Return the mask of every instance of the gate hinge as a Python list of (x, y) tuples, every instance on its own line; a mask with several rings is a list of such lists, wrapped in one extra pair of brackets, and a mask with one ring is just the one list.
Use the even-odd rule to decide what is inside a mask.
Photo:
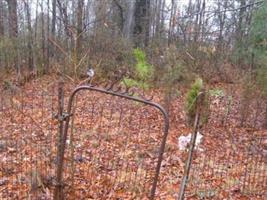
[(69, 114), (65, 112), (63, 112), (62, 115), (55, 114), (53, 117), (56, 119), (58, 119), (60, 121), (67, 121), (65, 120), (73, 115), (74, 114)]

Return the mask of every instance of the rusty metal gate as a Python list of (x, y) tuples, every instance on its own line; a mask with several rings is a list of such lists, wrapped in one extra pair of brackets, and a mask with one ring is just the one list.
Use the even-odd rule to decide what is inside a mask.
[[(123, 91), (119, 88), (108, 86), (103, 88), (90, 85), (78, 87), (71, 94), (66, 86), (64, 90), (61, 83), (59, 88), (57, 83), (44, 84), (39, 87), (29, 89), (26, 87), (15, 91), (7, 89), (0, 91), (0, 160), (0, 199), (124, 199), (152, 199), (164, 191), (165, 183), (160, 174), (160, 169), (169, 126), (168, 116), (161, 106), (145, 98), (137, 97), (137, 93), (127, 88)], [(67, 112), (63, 111), (67, 105)]]
[[(181, 155), (176, 144), (170, 141), (174, 138), (170, 137), (162, 160), (169, 124), (168, 117), (163, 109), (158, 105), (127, 88), (123, 91), (113, 85), (100, 87), (90, 85), (78, 87), (71, 94), (69, 83), (63, 91), (62, 85), (58, 88), (58, 82), (52, 83), (50, 81), (36, 87), (0, 90), (0, 199), (54, 199), (64, 198), (69, 199), (150, 199), (172, 199), (178, 197), (184, 163), (178, 159)], [(266, 105), (255, 102), (260, 106), (251, 105), (252, 108), (259, 107), (250, 118), (254, 128), (242, 129), (241, 133), (239, 127), (233, 127), (230, 118), (236, 121), (240, 120), (236, 112), (215, 108), (211, 118), (217, 120), (208, 124), (201, 129), (205, 135), (205, 139), (209, 138), (209, 146), (200, 146), (203, 151), (195, 150), (192, 156), (192, 163), (184, 194), (184, 199), (266, 199), (267, 173), (266, 150), (263, 149), (263, 143), (267, 138), (266, 129), (260, 129), (258, 119), (265, 115), (264, 109)], [(211, 104), (227, 109), (227, 96), (224, 105)], [(237, 97), (234, 104), (239, 105)], [(217, 128), (211, 130), (208, 126)], [(68, 108), (66, 113), (63, 108)], [(223, 122), (224, 126), (219, 125)]]
[(62, 98), (58, 119), (61, 119), (60, 126), (60, 144), (57, 159), (58, 164), (57, 171), (57, 184), (54, 195), (54, 199), (153, 199), (157, 196), (156, 187), (160, 185), (159, 190), (164, 190), (164, 185), (159, 183), (161, 182), (160, 171), (163, 155), (168, 133), (169, 121), (166, 111), (159, 105), (145, 98), (133, 89), (117, 87), (113, 84), (100, 87), (91, 85), (81, 86), (75, 89), (71, 94), (68, 100), (66, 114), (63, 110), (64, 103)]

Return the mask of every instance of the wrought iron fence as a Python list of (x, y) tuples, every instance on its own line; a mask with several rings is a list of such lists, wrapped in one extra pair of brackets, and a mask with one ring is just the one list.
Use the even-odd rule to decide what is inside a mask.
[[(53, 115), (56, 111), (56, 98), (51, 91), (27, 91), (19, 90), (15, 91), (7, 89), (8, 90), (1, 91), (0, 106), (0, 187), (0, 199), (40, 199), (44, 196), (49, 197), (53, 194), (51, 190), (54, 175), (54, 171), (56, 163), (55, 156), (56, 149), (57, 121), (54, 120)], [(49, 90), (53, 88), (46, 88)]]
[[(238, 197), (246, 197), (252, 199), (262, 199), (266, 198), (267, 176), (267, 166), (266, 155), (264, 155), (263, 150), (259, 148), (258, 151), (253, 152), (249, 148), (242, 153), (238, 152), (234, 149), (239, 147), (234, 146), (230, 149), (222, 149), (207, 153), (208, 152), (197, 153), (194, 159), (189, 177), (185, 199), (238, 199)], [(249, 146), (253, 148), (255, 147)]]
[(114, 91), (110, 88), (103, 89), (87, 86), (78, 88), (71, 97), (67, 113), (64, 112), (63, 89), (61, 83), (58, 88), (50, 88), (45, 90), (25, 91), (20, 90), (15, 92), (5, 90), (1, 92), (0, 113), (1, 124), (0, 153), (1, 160), (0, 177), (0, 199), (64, 199), (90, 198), (97, 199), (121, 197), (125, 198), (132, 197), (153, 199), (156, 195), (156, 186), (161, 180), (159, 173), (168, 131), (168, 117), (164, 110), (161, 106), (150, 101), (142, 99), (125, 92)]
[[(197, 132), (201, 132), (207, 141), (198, 148), (194, 148), (193, 153), (191, 166), (188, 174), (184, 170), (184, 179), (186, 187), (185, 195), (182, 186), (179, 192), (179, 199), (237, 199), (241, 198), (254, 199), (266, 199), (267, 195), (267, 153), (265, 148), (263, 142), (267, 140), (267, 135), (264, 127), (264, 117), (266, 113), (266, 105), (258, 103), (263, 99), (256, 99), (244, 108), (239, 98), (234, 98), (234, 96), (226, 96), (215, 99), (210, 99), (211, 105), (210, 118), (213, 119), (201, 128), (195, 127)], [(243, 115), (243, 109), (246, 109), (245, 118)], [(187, 161), (190, 157), (190, 153), (188, 153)]]
[[(32, 90), (4, 90), (0, 92), (0, 199), (54, 199), (53, 195), (56, 190), (63, 191), (66, 199), (108, 199), (121, 198), (145, 199), (153, 196), (156, 181), (157, 187), (155, 194), (155, 199), (167, 199), (176, 198), (182, 178), (181, 168), (184, 164), (180, 157), (178, 146), (171, 141), (167, 141), (163, 163), (159, 155), (163, 154), (164, 140), (164, 116), (147, 100), (142, 101), (129, 100), (127, 95), (107, 88), (100, 92), (86, 86), (73, 97), (73, 103), (69, 104), (69, 110), (58, 109), (60, 105), (65, 109), (71, 93), (69, 89), (65, 90), (65, 102), (61, 101), (57, 84), (52, 84), (47, 88)], [(253, 199), (266, 199), (267, 171), (266, 154), (263, 150), (262, 143), (267, 137), (261, 128), (266, 106), (256, 101), (251, 103), (247, 108), (254, 112), (248, 112), (246, 117), (242, 119), (239, 113), (242, 108), (239, 98), (234, 99), (234, 93), (232, 99), (226, 96), (221, 98), (219, 102), (212, 102), (211, 121), (201, 129), (205, 138), (209, 137), (214, 144), (211, 148), (204, 146), (194, 152), (185, 199), (236, 199), (241, 196)], [(66, 136), (65, 151), (61, 151), (61, 156), (64, 155), (64, 164), (59, 169), (60, 155), (58, 148), (62, 149), (60, 142), (64, 142), (64, 134), (60, 128), (60, 124), (66, 128), (66, 119), (69, 125)], [(242, 134), (234, 124), (248, 126), (247, 133)], [(58, 172), (62, 173), (62, 179), (58, 180)], [(161, 174), (157, 172), (161, 162)], [(126, 99), (115, 94), (125, 95)], [(206, 128), (213, 125), (214, 129)], [(233, 109), (236, 105), (240, 109)], [(172, 113), (171, 119), (175, 119)]]

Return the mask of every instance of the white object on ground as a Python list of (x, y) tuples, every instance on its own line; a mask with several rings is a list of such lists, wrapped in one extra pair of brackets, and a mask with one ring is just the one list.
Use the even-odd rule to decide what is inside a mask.
[(93, 77), (95, 73), (93, 69), (91, 67), (89, 70), (88, 68), (87, 75), (92, 78)]
[[(180, 150), (184, 151), (189, 146), (191, 139), (192, 134), (190, 133), (189, 135), (185, 136), (183, 136), (183, 135), (178, 138), (178, 145)], [(203, 135), (201, 135), (198, 131), (197, 134), (195, 145), (196, 147), (200, 144), (203, 137)]]

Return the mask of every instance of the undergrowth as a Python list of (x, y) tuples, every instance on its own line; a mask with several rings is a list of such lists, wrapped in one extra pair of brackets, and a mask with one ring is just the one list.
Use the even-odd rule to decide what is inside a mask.
[(133, 77), (124, 78), (123, 81), (124, 84), (128, 87), (136, 87), (141, 88), (145, 90), (149, 89), (150, 87), (149, 81), (152, 79), (154, 71), (153, 66), (148, 63), (147, 60), (145, 52), (138, 48), (137, 48), (133, 50), (133, 54), (136, 61), (136, 66), (135, 64), (134, 70)]
[[(202, 111), (201, 116), (202, 114), (201, 120), (201, 124), (203, 124), (207, 122), (208, 118), (208, 110), (209, 104), (208, 100), (207, 95), (204, 94), (204, 101), (202, 102), (198, 102), (197, 100), (201, 92), (205, 92), (205, 89), (203, 81), (201, 78), (197, 78), (193, 84), (192, 85), (186, 96), (185, 109), (187, 114), (188, 120), (189, 125), (193, 125), (195, 117), (197, 113), (197, 107), (200, 106), (202, 107)], [(202, 105), (198, 105), (198, 103), (204, 104)]]

